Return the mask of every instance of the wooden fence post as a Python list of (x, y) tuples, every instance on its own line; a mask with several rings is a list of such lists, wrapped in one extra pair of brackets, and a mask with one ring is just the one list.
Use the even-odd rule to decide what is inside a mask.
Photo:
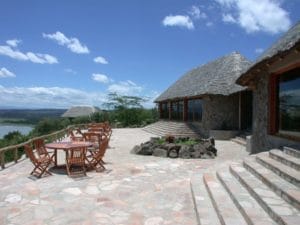
[(1, 168), (4, 169), (5, 167), (5, 152), (1, 152), (0, 155), (0, 160)]

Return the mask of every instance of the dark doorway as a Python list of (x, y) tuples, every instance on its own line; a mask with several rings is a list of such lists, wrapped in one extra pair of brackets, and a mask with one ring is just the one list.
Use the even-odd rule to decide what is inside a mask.
[(239, 94), (241, 94), (240, 98), (241, 102), (241, 130), (249, 130), (249, 132), (252, 128), (252, 108), (253, 110), (252, 104), (253, 100), (252, 91), (244, 91)]

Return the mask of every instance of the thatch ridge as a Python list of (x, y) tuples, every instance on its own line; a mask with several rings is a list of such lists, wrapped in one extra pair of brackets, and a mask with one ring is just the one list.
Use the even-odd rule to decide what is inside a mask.
[(157, 98), (156, 98), (155, 102), (159, 102), (168, 100), (173, 99), (178, 99), (187, 97), (191, 97), (211, 94), (214, 95), (224, 95), (226, 96), (242, 90), (245, 89), (244, 88), (236, 84), (236, 80), (252, 63), (236, 51), (230, 54), (222, 57), (206, 64), (198, 67), (190, 71), (185, 74), (180, 78)]

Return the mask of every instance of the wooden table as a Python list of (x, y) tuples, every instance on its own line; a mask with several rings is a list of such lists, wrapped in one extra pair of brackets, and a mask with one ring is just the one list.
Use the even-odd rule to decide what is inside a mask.
[(54, 151), (54, 162), (56, 167), (57, 165), (57, 150), (64, 150), (66, 153), (66, 158), (68, 155), (68, 151), (75, 148), (85, 148), (93, 146), (93, 143), (89, 142), (52, 142), (54, 143), (49, 143), (44, 146), (49, 149), (53, 149)]

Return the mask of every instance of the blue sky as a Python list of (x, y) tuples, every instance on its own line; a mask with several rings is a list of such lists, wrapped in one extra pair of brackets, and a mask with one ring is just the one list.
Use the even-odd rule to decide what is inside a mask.
[(73, 105), (90, 105), (101, 106), (106, 100), (107, 93), (114, 92), (124, 95), (133, 95), (145, 97), (149, 99), (145, 106), (151, 108), (153, 99), (185, 73), (191, 69), (234, 51), (238, 51), (250, 60), (254, 60), (287, 30), (299, 20), (300, 0), (213, 0), (209, 1), (193, 0), (118, 0), (80, 0), (74, 1), (68, 0), (37, 1), (1, 0), (0, 28), (0, 107), (53, 108), (67, 108)]

